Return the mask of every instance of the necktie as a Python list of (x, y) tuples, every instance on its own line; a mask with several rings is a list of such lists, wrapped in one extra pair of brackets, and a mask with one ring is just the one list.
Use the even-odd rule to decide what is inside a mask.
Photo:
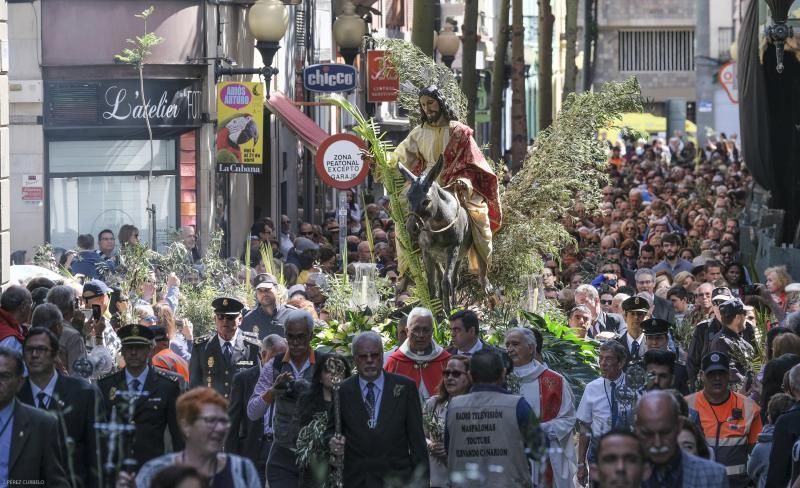
[(638, 341), (634, 340), (631, 346), (631, 355), (633, 359), (638, 359), (639, 357), (640, 345)]
[(612, 425), (611, 426), (613, 429), (616, 425), (618, 420), (619, 411), (618, 413), (618, 405), (616, 397), (616, 384), (613, 380), (610, 384), (611, 389), (610, 398), (611, 420)]
[(47, 398), (47, 394), (45, 392), (41, 391), (36, 395), (37, 397), (38, 403), (37, 407), (41, 409), (46, 409), (45, 399)]
[(223, 349), (224, 357), (225, 355), (226, 362), (230, 363), (231, 362), (232, 352), (231, 345), (229, 342), (225, 342)]
[(376, 399), (374, 390), (375, 386), (373, 382), (367, 382), (367, 393), (365, 398), (366, 402), (367, 411), (369, 418), (369, 427), (374, 429), (376, 420), (375, 417), (375, 411)]
[(140, 392), (141, 382), (137, 379), (133, 379), (131, 382), (131, 387), (132, 391), (136, 392), (136, 393)]

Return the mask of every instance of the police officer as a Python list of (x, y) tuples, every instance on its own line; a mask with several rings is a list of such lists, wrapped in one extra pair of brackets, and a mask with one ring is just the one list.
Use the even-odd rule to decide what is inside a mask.
[(230, 395), (233, 376), (239, 372), (260, 364), (259, 356), (260, 346), (257, 336), (253, 333), (240, 330), (241, 316), (244, 305), (238, 300), (228, 297), (218, 297), (213, 302), (216, 331), (195, 339), (190, 365), (190, 388), (206, 386), (215, 390), (227, 399)]
[(648, 313), (650, 308), (650, 304), (648, 300), (639, 296), (633, 296), (622, 302), (621, 307), (622, 307), (627, 328), (626, 332), (621, 336), (617, 340), (625, 347), (628, 354), (629, 363), (634, 363), (639, 361), (647, 348), (641, 326), (642, 322)]
[(648, 351), (653, 350), (672, 352), (675, 358), (674, 364), (672, 388), (676, 389), (683, 395), (689, 394), (688, 383), (688, 375), (685, 363), (679, 359), (678, 353), (669, 350), (669, 333), (671, 324), (665, 320), (656, 318), (652, 318), (646, 320), (641, 323), (641, 327), (645, 336), (645, 341)]
[(723, 327), (711, 342), (710, 351), (715, 352), (720, 352), (729, 356), (735, 369), (733, 377), (738, 379), (738, 389), (744, 389), (748, 378), (752, 376), (751, 364), (755, 356), (754, 349), (743, 336), (746, 314), (742, 302), (736, 298), (732, 298), (719, 305), (719, 317)]
[[(176, 420), (176, 402), (179, 395), (179, 387), (177, 381), (149, 364), (148, 359), (153, 348), (154, 334), (149, 328), (135, 324), (121, 327), (117, 332), (121, 342), (121, 354), (125, 361), (125, 368), (105, 376), (98, 381), (98, 386), (102, 394), (107, 412), (111, 412), (114, 406), (122, 421), (135, 425), (133, 445), (128, 447), (137, 463), (137, 469), (148, 460), (164, 454), (165, 448), (164, 443), (165, 429), (169, 428), (173, 449), (177, 451), (183, 449), (184, 441)], [(134, 400), (135, 406), (133, 418), (128, 418), (128, 393), (138, 393), (140, 396)]]

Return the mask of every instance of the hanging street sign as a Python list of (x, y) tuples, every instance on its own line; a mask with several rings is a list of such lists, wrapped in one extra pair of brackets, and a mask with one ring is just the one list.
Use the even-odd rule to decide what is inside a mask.
[(739, 104), (738, 95), (738, 89), (737, 66), (736, 62), (729, 62), (720, 68), (718, 75), (718, 80), (726, 92), (731, 103), (735, 104)]
[(263, 133), (264, 85), (260, 82), (235, 82), (222, 82), (217, 84), (217, 111), (218, 117), (216, 139), (216, 155), (217, 171), (228, 173), (261, 173), (263, 165)]
[(355, 67), (345, 64), (327, 63), (325, 64), (317, 64), (305, 67), (303, 71), (303, 79), (304, 87), (309, 91), (322, 93), (343, 92), (353, 91), (356, 87), (357, 81), (357, 72)]
[(328, 137), (319, 147), (315, 159), (315, 168), (320, 178), (326, 185), (338, 189), (348, 189), (356, 186), (365, 180), (369, 171), (369, 165), (362, 159), (362, 152), (366, 147), (362, 139), (357, 136), (349, 134), (339, 134)]
[(368, 87), (367, 102), (391, 102), (396, 101), (399, 90), (399, 76), (391, 61), (386, 51), (371, 50), (367, 52), (367, 83)]

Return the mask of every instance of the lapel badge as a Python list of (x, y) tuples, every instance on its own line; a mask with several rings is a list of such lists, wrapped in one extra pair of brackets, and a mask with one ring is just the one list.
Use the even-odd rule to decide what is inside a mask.
[(213, 368), (214, 364), (214, 358), (213, 356), (208, 358), (207, 364), (209, 368)]
[(258, 326), (254, 326), (253, 329), (253, 333), (257, 335), (258, 335), (259, 331), (259, 327)]

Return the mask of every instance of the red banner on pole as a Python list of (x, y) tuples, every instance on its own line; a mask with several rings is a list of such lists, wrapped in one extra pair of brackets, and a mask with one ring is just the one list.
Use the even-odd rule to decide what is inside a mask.
[(367, 102), (391, 102), (396, 101), (399, 88), (399, 77), (397, 72), (385, 51), (369, 50), (367, 54), (368, 94), (367, 96)]

